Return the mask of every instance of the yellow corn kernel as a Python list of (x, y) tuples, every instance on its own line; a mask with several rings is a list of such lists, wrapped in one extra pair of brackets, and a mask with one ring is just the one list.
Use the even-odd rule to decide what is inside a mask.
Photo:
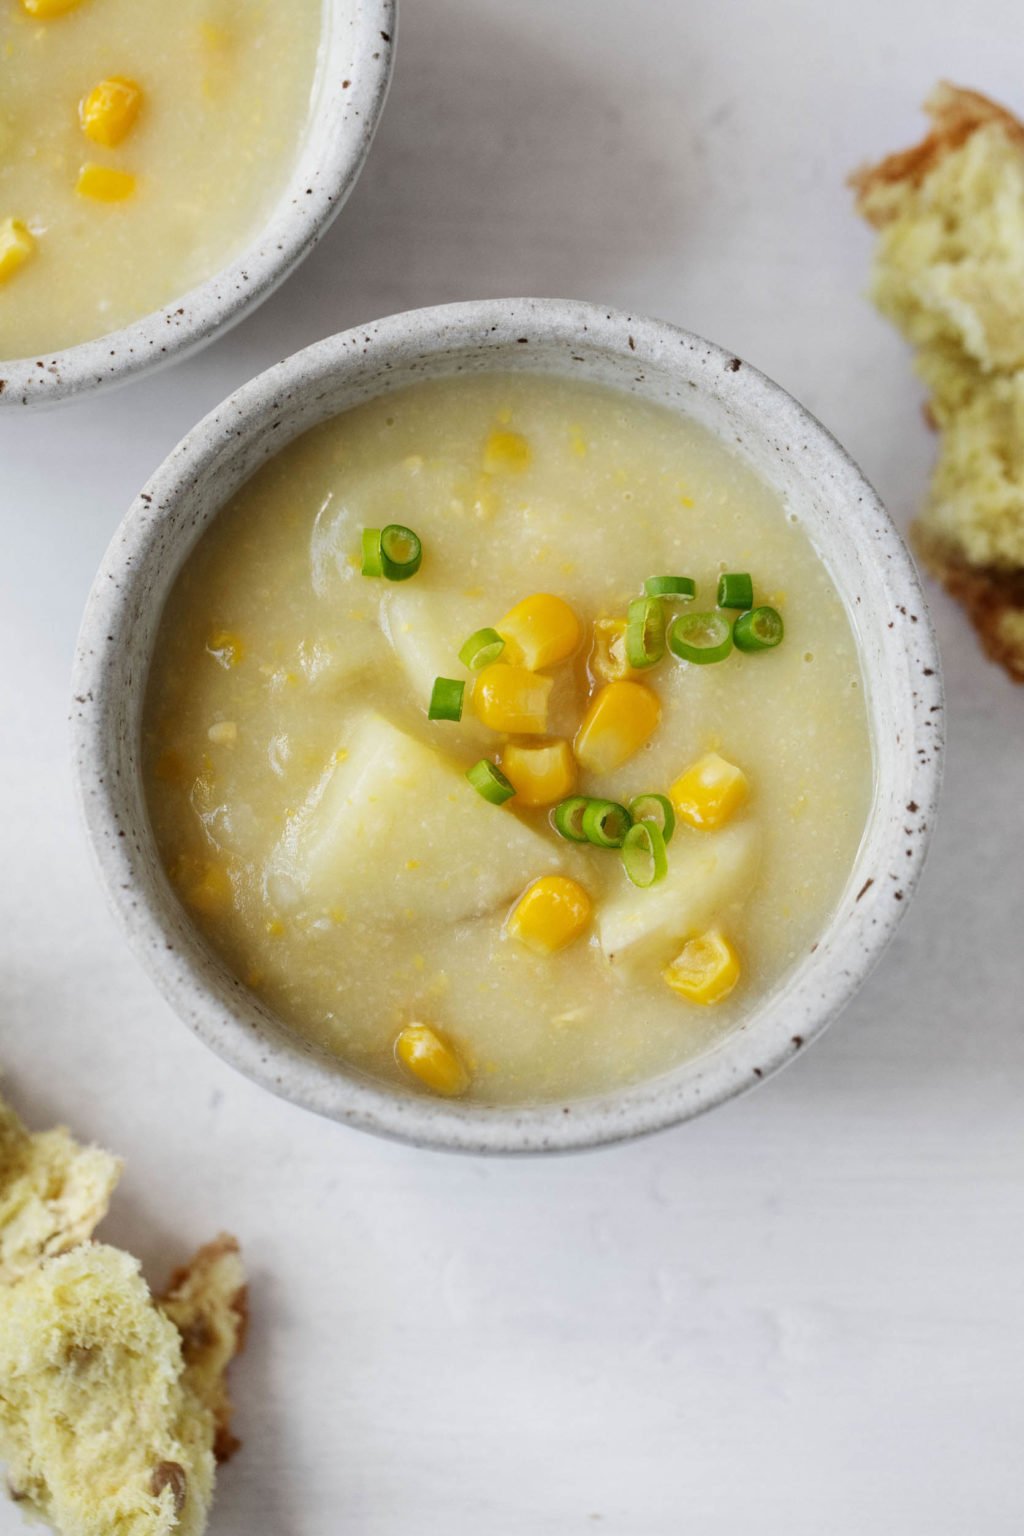
[(750, 793), (749, 782), (742, 770), (712, 751), (697, 761), (671, 785), (669, 797), (678, 816), (692, 827), (702, 830), (710, 830), (722, 826), (746, 801)]
[(36, 242), (28, 227), (21, 219), (7, 218), (0, 222), (0, 282), (7, 280), (28, 260), (35, 250)]
[(509, 660), (520, 661), (530, 670), (537, 670), (551, 666), (569, 657), (579, 646), (581, 635), (580, 624), (572, 608), (562, 599), (542, 592), (522, 600), (496, 626), (509, 648)]
[(509, 472), (520, 473), (530, 464), (531, 452), (528, 441), (521, 434), (507, 430), (494, 430), (489, 434), (484, 448), (483, 467), (486, 473)]
[(42, 18), (47, 18), (65, 13), (76, 7), (80, 0), (22, 0), (23, 9), (31, 16)]
[(130, 172), (90, 162), (82, 165), (76, 185), (76, 191), (81, 196), (104, 202), (119, 202), (129, 198), (135, 193), (136, 179)]
[(538, 735), (546, 732), (549, 699), (554, 679), (538, 675), (520, 666), (496, 662), (482, 669), (474, 683), (473, 706), (478, 718), (492, 729), (512, 734)]
[(717, 1003), (732, 991), (740, 978), (740, 963), (737, 953), (727, 938), (719, 930), (712, 930), (689, 941), (678, 956), (663, 972), (663, 978), (672, 989), (691, 1002), (707, 1005)]
[(608, 773), (619, 767), (646, 743), (658, 725), (661, 709), (657, 696), (645, 685), (629, 681), (615, 681), (601, 688), (592, 700), (575, 739), (575, 753), (578, 761), (586, 770), (599, 774)]
[(223, 911), (232, 901), (232, 887), (227, 871), (220, 865), (210, 862), (205, 864), (201, 877), (189, 885), (186, 891), (186, 899), (189, 905), (208, 916)]
[(469, 1074), (456, 1052), (433, 1028), (420, 1024), (413, 1024), (403, 1029), (396, 1038), (394, 1050), (397, 1060), (434, 1092), (446, 1097), (457, 1097), (463, 1094), (469, 1086)]
[(245, 657), (245, 644), (237, 633), (225, 630), (212, 632), (206, 643), (207, 652), (226, 669), (238, 666)]
[(512, 743), (505, 747), (501, 757), (502, 769), (515, 788), (518, 802), (522, 806), (535, 807), (551, 805), (571, 794), (576, 784), (576, 766), (569, 743), (563, 739), (541, 745), (520, 745)]
[(601, 619), (594, 622), (592, 644), (589, 660), (590, 671), (601, 682), (612, 682), (630, 677), (633, 671), (628, 662), (625, 643), (626, 621), (615, 619)]
[(82, 131), (93, 141), (107, 147), (116, 146), (128, 135), (138, 116), (142, 103), (142, 90), (135, 81), (122, 76), (112, 76), (99, 82), (80, 102), (79, 115)]
[(582, 934), (590, 922), (592, 906), (588, 893), (574, 880), (560, 876), (544, 876), (532, 884), (519, 900), (509, 916), (507, 930), (510, 935), (537, 953), (549, 954), (565, 948)]

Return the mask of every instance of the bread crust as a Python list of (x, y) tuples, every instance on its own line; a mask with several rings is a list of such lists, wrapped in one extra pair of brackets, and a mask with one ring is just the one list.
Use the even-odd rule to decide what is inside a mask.
[(849, 177), (849, 184), (856, 190), (858, 211), (876, 227), (881, 227), (893, 214), (873, 193), (901, 183), (919, 184), (945, 155), (962, 146), (973, 133), (990, 124), (997, 124), (1024, 149), (1024, 123), (1002, 106), (980, 93), (942, 80), (923, 104), (933, 126), (920, 142), (905, 150), (894, 152), (876, 163), (863, 165)]
[[(980, 131), (996, 128), (1024, 159), (1024, 123), (1005, 108), (980, 93), (942, 81), (924, 104), (932, 125), (919, 143), (861, 168), (848, 179), (856, 193), (858, 212), (880, 232), (879, 251), (886, 252), (887, 227), (904, 216), (928, 176)], [(1005, 563), (974, 563), (967, 557), (967, 539), (958, 540), (955, 535), (952, 518), (930, 518), (928, 508), (911, 530), (913, 544), (925, 567), (964, 608), (988, 656), (1003, 667), (1013, 680), (1024, 683), (1024, 569), (1010, 557)], [(928, 427), (949, 434), (960, 421), (967, 423), (973, 397), (999, 388), (1001, 379), (1019, 377), (1019, 359), (1011, 355), (1006, 362), (964, 345), (961, 358), (962, 388), (945, 399), (934, 394), (942, 385), (942, 370), (928, 370), (929, 348), (942, 359), (938, 342), (922, 341), (889, 293), (889, 302), (878, 305), (918, 347), (918, 368), (934, 395), (923, 408)], [(958, 468), (962, 497), (984, 497), (984, 469), (965, 460)], [(1012, 271), (1003, 278), (1008, 313), (1024, 307), (1019, 279)], [(965, 223), (959, 235), (968, 252), (978, 233)], [(1006, 480), (1011, 489), (1019, 478), (1011, 468), (1016, 456), (1006, 455)], [(945, 494), (936, 490), (944, 461), (942, 454), (933, 480), (932, 505)], [(956, 348), (964, 338), (953, 336), (946, 345)], [(1013, 433), (1012, 421), (1003, 430)]]
[(989, 658), (1004, 668), (1015, 682), (1024, 684), (1024, 571), (971, 566), (954, 545), (938, 538), (922, 524), (916, 523), (910, 528), (914, 547), (927, 569), (964, 608)]
[(186, 1383), (212, 1413), (215, 1429), (213, 1451), (218, 1462), (226, 1462), (241, 1445), (231, 1428), (233, 1405), (228, 1389), (226, 1374), (229, 1363), (244, 1347), (249, 1319), (248, 1296), (237, 1239), (225, 1232), (200, 1248), (188, 1263), (174, 1271), (164, 1294), (156, 1302), (178, 1329), (182, 1338)]

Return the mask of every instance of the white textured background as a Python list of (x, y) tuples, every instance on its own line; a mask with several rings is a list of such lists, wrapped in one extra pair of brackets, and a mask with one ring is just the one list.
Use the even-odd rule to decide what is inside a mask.
[[(931, 452), (903, 347), (862, 300), (870, 241), (853, 216), (842, 177), (859, 160), (918, 134), (917, 102), (943, 73), (1024, 107), (1017, 0), (977, 0), (956, 8), (923, 0), (405, 0), (393, 94), (365, 174), (336, 228), (296, 277), (250, 321), (197, 359), (117, 394), (48, 415), (0, 417), (0, 1049), (17, 1107), (39, 1125), (61, 1117), (127, 1155), (128, 1172), (105, 1235), (140, 1252), (154, 1280), (223, 1224), (242, 1237), (254, 1281), (252, 1346), (235, 1374), (243, 1452), (223, 1475), (212, 1530), (220, 1536), (677, 1536), (1018, 1536), (1024, 1521), (1024, 1223), (1022, 1219), (1024, 695), (982, 659), (962, 618), (942, 596), (932, 601), (946, 660), (951, 733), (944, 815), (920, 896), (880, 970), (824, 1042), (760, 1092), (689, 1127), (621, 1150), (533, 1163), (464, 1161), (378, 1143), (277, 1103), (221, 1065), (178, 1024), (130, 959), (97, 894), (72, 801), (66, 741), (68, 674), (79, 613), (102, 550), (134, 491), (196, 418), (254, 372), (325, 333), (409, 306), (484, 295), (582, 296), (667, 317), (732, 347), (801, 397), (853, 451), (903, 526), (921, 492)], [(0, 1536), (22, 1529), (17, 1511), (0, 1505)]]

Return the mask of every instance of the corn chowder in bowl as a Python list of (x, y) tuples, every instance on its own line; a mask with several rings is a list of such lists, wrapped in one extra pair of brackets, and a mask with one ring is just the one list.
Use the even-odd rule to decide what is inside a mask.
[(386, 89), (393, 27), (391, 0), (294, 0), (285, 8), (259, 0), (178, 0), (171, 27), (156, 0), (3, 0), (0, 11), (0, 380), (0, 404), (41, 403), (125, 376), (208, 338), (273, 289), (333, 217), (358, 173)]
[(80, 785), (104, 877), (135, 942), (180, 1010), (213, 1046), (263, 1082), (313, 1108), (362, 1126), (445, 1146), (513, 1150), (593, 1144), (673, 1122), (744, 1088), (791, 1057), (841, 1006), (892, 930), (916, 879), (937, 793), (940, 703), (932, 637), (906, 554), (869, 489), (833, 441), (795, 403), (736, 359), (669, 327), (550, 300), (422, 311), (320, 344), (255, 381), (194, 432), (151, 483), (113, 545), (85, 618), (77, 694)]

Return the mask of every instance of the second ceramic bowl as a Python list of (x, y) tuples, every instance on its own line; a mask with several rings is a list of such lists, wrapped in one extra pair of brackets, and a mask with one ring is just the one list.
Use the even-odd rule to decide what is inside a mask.
[(234, 259), (195, 288), (161, 308), (112, 333), (42, 357), (0, 361), (0, 408), (14, 409), (55, 404), (87, 392), (120, 385), (139, 374), (169, 364), (207, 344), (267, 298), (315, 246), (347, 199), (363, 166), (386, 99), (391, 74), (397, 21), (397, 0), (322, 0), (323, 32), (307, 127), (296, 163), (264, 228)]
[[(74, 728), (78, 785), (102, 881), (132, 945), (176, 1011), (214, 1050), (263, 1086), (325, 1116), (415, 1143), (470, 1151), (537, 1152), (598, 1145), (682, 1121), (751, 1087), (785, 1064), (827, 1026), (865, 978), (901, 919), (918, 878), (936, 812), (942, 751), (942, 690), (935, 642), (911, 559), (874, 492), (837, 441), (788, 394), (732, 354), (667, 324), (566, 301), (512, 300), (457, 305), (400, 315), (320, 342), (256, 378), (206, 418), (172, 453), (137, 499), (105, 556), (83, 619), (75, 685)], [(709, 1053), (661, 1076), (594, 1099), (513, 1108), (439, 1100), (366, 1080), (296, 1037), (210, 952), (169, 886), (150, 831), (140, 773), (140, 720), (153, 641), (166, 597), (187, 554), (237, 487), (291, 438), (347, 408), (428, 376), (531, 369), (601, 382), (691, 415), (721, 437), (786, 498), (832, 574), (858, 636), (874, 749), (874, 794), (866, 831), (842, 898), (819, 941), (738, 1028)]]

